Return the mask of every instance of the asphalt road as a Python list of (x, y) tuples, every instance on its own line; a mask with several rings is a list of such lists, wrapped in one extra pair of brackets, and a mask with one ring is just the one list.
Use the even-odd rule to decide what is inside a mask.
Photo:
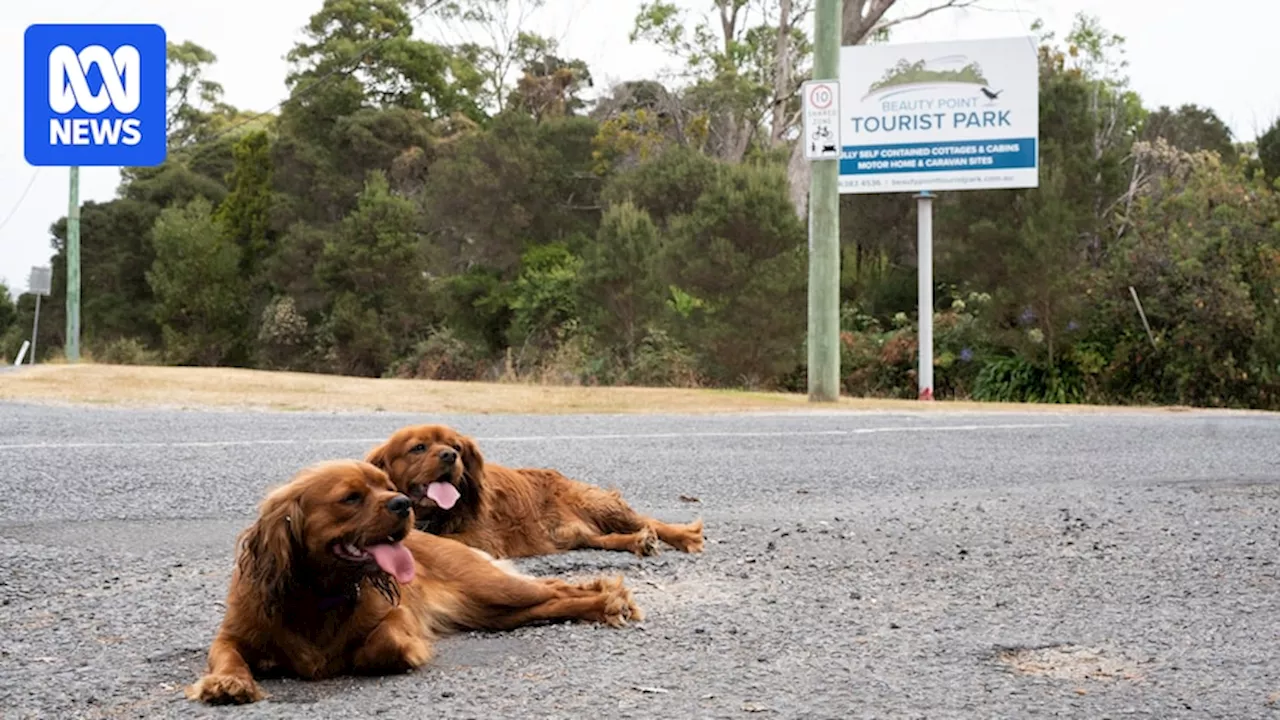
[[(827, 414), (694, 417), (427, 417), (386, 414), (289, 414), (79, 409), (0, 404), (0, 716), (7, 718), (143, 717), (632, 718), (1280, 718), (1280, 418), (1259, 414)], [(665, 552), (649, 560), (591, 550), (519, 563), (526, 571), (570, 575), (621, 571), (649, 616), (642, 624), (618, 630), (588, 625), (555, 625), (445, 639), (431, 667), (393, 678), (265, 682), (271, 699), (247, 708), (209, 709), (184, 700), (181, 687), (198, 676), (221, 613), (235, 534), (249, 522), (262, 493), (310, 461), (357, 456), (399, 425), (440, 420), (478, 437), (489, 459), (507, 464), (549, 466), (622, 491), (636, 507), (668, 519), (706, 518), (708, 542), (703, 556)]]

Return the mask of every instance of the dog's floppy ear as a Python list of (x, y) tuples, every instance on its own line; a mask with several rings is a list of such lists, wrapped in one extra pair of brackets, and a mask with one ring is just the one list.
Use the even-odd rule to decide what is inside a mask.
[(241, 580), (251, 586), (260, 597), (265, 611), (270, 615), (278, 608), (291, 586), (294, 559), (302, 544), (304, 518), (297, 488), (285, 486), (272, 493), (262, 502), (257, 520), (241, 534), (238, 564)]
[(364, 461), (371, 464), (384, 471), (388, 471), (387, 455), (389, 454), (389, 441), (381, 444), (370, 450), (365, 456)]
[(472, 438), (459, 434), (458, 438), (461, 456), (466, 473), (475, 483), (481, 483), (484, 471), (484, 458), (477, 445)]

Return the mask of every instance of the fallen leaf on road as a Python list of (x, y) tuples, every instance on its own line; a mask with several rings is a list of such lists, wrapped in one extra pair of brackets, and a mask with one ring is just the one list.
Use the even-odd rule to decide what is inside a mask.
[(1267, 704), (1273, 705), (1280, 701), (1280, 692), (1276, 692), (1269, 695), (1267, 699)]
[(696, 503), (700, 502), (700, 499), (696, 497), (682, 494), (678, 497), (681, 501), (689, 503)]
[(772, 709), (762, 704), (751, 702), (747, 702), (742, 704), (742, 709), (747, 712), (768, 712)]
[(644, 693), (655, 694), (661, 694), (670, 693), (666, 688), (655, 687), (633, 686), (633, 689)]

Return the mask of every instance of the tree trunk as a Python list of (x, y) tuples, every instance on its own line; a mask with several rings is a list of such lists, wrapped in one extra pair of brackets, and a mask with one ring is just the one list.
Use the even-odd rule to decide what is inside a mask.
[(790, 40), (792, 0), (779, 0), (779, 11), (778, 34), (775, 51), (774, 98), (773, 102), (770, 143), (774, 147), (781, 145), (786, 127), (786, 108), (792, 82), (792, 69), (790, 59)]

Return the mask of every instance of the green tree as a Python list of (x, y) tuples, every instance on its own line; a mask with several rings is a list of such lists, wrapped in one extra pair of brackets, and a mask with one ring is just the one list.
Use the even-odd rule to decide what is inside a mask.
[(212, 203), (203, 198), (197, 198), (185, 204), (167, 208), (159, 214), (151, 233), (156, 258), (145, 276), (155, 295), (155, 318), (161, 329), (166, 359), (175, 364), (215, 365), (243, 363), (245, 350), (243, 342), (247, 320), (247, 285), (240, 273), (240, 249), (227, 240), (214, 220)]
[[(366, 104), (381, 108), (395, 107), (429, 113), (440, 118), (459, 111), (479, 119), (479, 109), (463, 88), (452, 82), (453, 60), (448, 49), (413, 37), (409, 3), (405, 0), (325, 0), (320, 10), (312, 16), (303, 31), (306, 39), (295, 46), (285, 57), (294, 67), (285, 80), (291, 92), (291, 103), (304, 107), (328, 109), (324, 114), (350, 114)], [(332, 113), (335, 101), (348, 103), (342, 113)]]
[(581, 114), (588, 104), (581, 96), (582, 92), (593, 84), (590, 71), (585, 61), (564, 59), (556, 55), (554, 44), (540, 38), (531, 38), (529, 42), (536, 45), (523, 65), (521, 75), (509, 96), (510, 106), (539, 119)]
[(8, 288), (4, 283), (0, 282), (0, 360), (9, 361), (20, 350), (22, 333), (18, 323), (18, 310)]
[(371, 171), (354, 210), (327, 239), (315, 268), (317, 280), (334, 302), (329, 312), (339, 371), (379, 376), (393, 358), (412, 347), (434, 320), (426, 278), (426, 251), (418, 231), (418, 219), (413, 202), (392, 193), (384, 172)]
[(748, 3), (744, 0), (712, 0), (709, 4), (719, 20), (716, 24), (705, 18), (691, 24), (687, 13), (673, 2), (655, 0), (642, 4), (631, 35), (632, 42), (643, 40), (654, 44), (685, 63), (686, 85), (680, 102), (703, 116), (709, 133), (708, 151), (720, 159), (738, 163), (752, 148), (775, 146), (795, 123), (798, 106), (797, 88), (808, 72), (805, 66), (811, 54), (811, 44), (801, 26), (807, 13), (791, 13), (791, 2)]
[[(551, 87), (539, 88), (537, 93), (530, 93), (530, 88), (520, 86), (532, 76), (550, 79), (555, 71), (562, 67), (570, 72), (559, 77), (567, 100), (571, 103), (580, 83), (590, 79), (584, 63), (556, 58), (557, 44), (555, 40), (527, 31), (537, 14), (546, 7), (546, 0), (458, 0), (442, 3), (437, 12), (440, 44), (450, 46), (459, 60), (455, 79), (471, 88), (480, 108), (493, 117), (517, 107), (538, 106), (536, 95), (550, 91)], [(457, 38), (469, 38), (458, 44)]]
[(229, 239), (241, 249), (241, 274), (256, 285), (262, 284), (261, 269), (273, 248), (274, 234), (271, 225), (273, 198), (271, 174), (270, 141), (266, 131), (257, 130), (246, 134), (237, 141), (232, 150), (235, 165), (226, 180), (229, 192), (217, 209), (215, 219), (221, 226)]
[(464, 134), (450, 141), (430, 170), (422, 192), (423, 213), (449, 265), (439, 269), (460, 273), (477, 266), (493, 269), (502, 280), (513, 280), (521, 256), (528, 246), (556, 242), (573, 243), (573, 238), (593, 234), (598, 218), (599, 179), (588, 172), (591, 161), (591, 139), (595, 134), (596, 124), (587, 118), (565, 117), (538, 122), (526, 115), (512, 112), (495, 117), (487, 129)]
[[(1237, 407), (1280, 407), (1280, 241), (1274, 229), (1280, 226), (1280, 196), (1259, 184), (1242, 185), (1238, 174), (1208, 152), (1183, 153), (1176, 168), (1135, 202), (1131, 231), (1121, 239), (1091, 294), (1099, 301), (1093, 336), (1108, 349), (1105, 383), (1111, 397), (1132, 401)], [(1130, 297), (1129, 286), (1137, 292), (1153, 335), (1149, 338)]]
[(629, 202), (647, 213), (660, 228), (665, 228), (670, 217), (691, 213), (699, 198), (717, 181), (721, 165), (705, 155), (689, 148), (676, 146), (666, 150), (647, 162), (611, 178), (602, 193), (602, 198), (610, 207)]
[(1237, 154), (1229, 127), (1211, 109), (1192, 104), (1185, 104), (1174, 110), (1164, 105), (1147, 115), (1142, 125), (1141, 138), (1151, 142), (1158, 138), (1162, 138), (1175, 148), (1190, 153), (1203, 150), (1216, 152), (1225, 162), (1234, 163), (1237, 158)]
[(1257, 150), (1258, 158), (1268, 180), (1273, 183), (1280, 179), (1280, 117), (1270, 126), (1270, 128), (1258, 137), (1257, 144)]
[(292, 67), (285, 81), (289, 94), (281, 109), (277, 135), (272, 150), (274, 186), (291, 200), (280, 205), (280, 227), (289, 227), (296, 220), (318, 225), (335, 224), (351, 212), (369, 171), (387, 171), (399, 159), (433, 152), (435, 123), (459, 116), (476, 121), (484, 118), (468, 89), (453, 82), (456, 60), (448, 49), (413, 37), (409, 3), (402, 0), (327, 0), (304, 28), (304, 39), (286, 55)]
[[(155, 320), (153, 294), (145, 276), (156, 256), (149, 237), (150, 229), (161, 210), (152, 203), (126, 197), (105, 203), (85, 202), (81, 209), (81, 342), (86, 349), (92, 349), (118, 339), (133, 338), (147, 345), (159, 344), (160, 329)], [(40, 343), (50, 342), (53, 338), (45, 338), (45, 331), (56, 334), (58, 344), (62, 344), (65, 321), (66, 221), (63, 217), (50, 228), (55, 254), (51, 262), (53, 273), (51, 296), (42, 301)]]
[(581, 271), (582, 305), (586, 327), (600, 344), (619, 353), (629, 369), (635, 364), (635, 353), (644, 334), (645, 324), (660, 321), (664, 307), (663, 287), (657, 273), (661, 242), (659, 230), (648, 214), (628, 200), (606, 209), (595, 242), (588, 244), (584, 253)]
[(669, 223), (669, 238), (662, 254), (663, 276), (669, 285), (692, 299), (684, 306), (693, 309), (677, 323), (678, 337), (699, 354), (705, 373), (720, 385), (763, 385), (794, 369), (799, 362), (805, 333), (805, 231), (788, 204), (785, 175), (779, 167), (743, 164), (720, 167), (714, 180), (687, 215), (677, 215)]
[(0, 336), (17, 322), (17, 310), (9, 289), (3, 282), (0, 282)]
[(541, 350), (550, 350), (567, 336), (566, 329), (578, 320), (578, 301), (580, 293), (580, 272), (583, 262), (562, 243), (532, 246), (523, 254), (521, 265), (521, 271), (514, 284), (510, 306), (513, 314), (510, 337), (511, 346)]
[(206, 71), (217, 59), (216, 54), (190, 40), (181, 43), (169, 42), (167, 46), (168, 69), (173, 79), (167, 90), (168, 101), (167, 124), (171, 151), (208, 140), (212, 134), (221, 130), (226, 121), (238, 113), (222, 99), (224, 90), (221, 84), (207, 78)]

